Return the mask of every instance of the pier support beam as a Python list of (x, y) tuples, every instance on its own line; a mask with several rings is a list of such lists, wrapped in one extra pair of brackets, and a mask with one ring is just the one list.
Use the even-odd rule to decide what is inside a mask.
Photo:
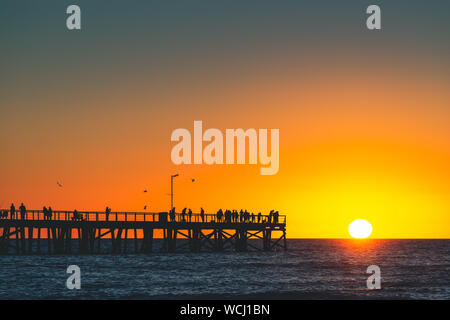
[(33, 233), (33, 229), (32, 227), (28, 227), (28, 254), (31, 254), (32, 253), (32, 249)]
[(267, 229), (263, 231), (263, 250), (266, 251), (270, 251), (271, 249), (271, 230)]
[(194, 252), (200, 252), (201, 250), (200, 231), (198, 228), (194, 228), (190, 231), (192, 231), (192, 235), (190, 240), (191, 242), (191, 251)]
[(22, 226), (20, 229), (21, 246), (21, 253), (24, 254), (26, 253), (26, 246), (25, 231), (25, 227)]
[(10, 228), (8, 227), (4, 227), (2, 230), (2, 235), (0, 241), (0, 253), (5, 254), (7, 254), (9, 250), (10, 231)]
[(175, 252), (176, 248), (177, 233), (177, 229), (173, 228), (167, 228), (167, 234), (168, 252), (174, 253), (172, 252)]
[(215, 230), (214, 241), (215, 239), (215, 251), (222, 252), (224, 248), (224, 243), (223, 239), (224, 235), (223, 233), (223, 229), (219, 228)]
[(37, 253), (40, 254), (41, 252), (41, 228), (39, 228), (41, 227), (37, 228)]
[(143, 238), (142, 243), (141, 252), (146, 253), (150, 253), (152, 252), (153, 236), (153, 229), (151, 228), (144, 228), (143, 231)]

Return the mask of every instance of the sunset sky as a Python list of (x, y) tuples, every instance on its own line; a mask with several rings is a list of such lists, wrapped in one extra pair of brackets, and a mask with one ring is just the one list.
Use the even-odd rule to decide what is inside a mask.
[[(114, 210), (129, 211), (164, 211), (170, 209), (170, 174), (179, 173), (175, 181), (175, 207), (214, 212), (220, 208), (233, 208), (266, 213), (274, 208), (287, 216), (289, 238), (346, 238), (348, 224), (355, 219), (365, 219), (373, 223), (373, 238), (450, 238), (450, 1), (375, 1), (382, 9), (382, 31), (369, 31), (366, 27), (366, 9), (373, 1), (22, 1), (2, 0), (0, 12), (0, 208), (8, 208), (11, 202), (34, 209), (50, 204), (54, 210), (103, 210), (107, 204)], [(173, 165), (170, 158), (172, 130), (179, 128), (193, 129), (193, 120), (203, 120), (203, 128), (264, 128), (280, 130), (280, 167), (277, 175), (261, 176), (259, 165)], [(78, 3), (82, 12), (82, 31), (69, 31), (66, 27), (66, 7)]]

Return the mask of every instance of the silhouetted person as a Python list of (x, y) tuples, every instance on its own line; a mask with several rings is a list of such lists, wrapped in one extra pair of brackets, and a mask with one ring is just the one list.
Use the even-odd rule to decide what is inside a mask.
[(108, 221), (109, 221), (109, 216), (111, 212), (111, 207), (110, 209), (107, 205), (106, 207), (105, 212), (105, 220)]
[(268, 217), (268, 223), (271, 223), (272, 221), (274, 210), (271, 210)]
[(14, 219), (15, 217), (15, 207), (13, 203), (12, 203), (10, 207), (10, 211), (11, 219)]
[(48, 219), (48, 210), (44, 205), (42, 212), (43, 210), (44, 220), (46, 220)]
[(246, 210), (244, 212), (244, 222), (249, 222), (250, 216), (249, 212)]
[(203, 223), (204, 222), (205, 214), (204, 210), (205, 209), (201, 208), (200, 212), (200, 216)]
[(23, 221), (25, 219), (26, 215), (26, 208), (22, 202), (20, 208), (19, 206), (20, 213), (20, 217)]
[(174, 207), (170, 210), (169, 217), (172, 222), (175, 221), (175, 207)]
[(182, 219), (182, 222), (185, 222), (186, 221), (185, 216), (186, 216), (186, 212), (187, 208), (184, 208), (182, 211), (181, 215)]
[(52, 209), (50, 206), (48, 209), (48, 219), (51, 220), (52, 218), (52, 213), (53, 215)]
[(279, 212), (277, 211), (276, 210), (273, 214), (273, 223), (278, 223), (279, 216)]
[(231, 211), (227, 209), (225, 212), (225, 222), (230, 222), (231, 220)]
[(222, 209), (219, 209), (216, 214), (217, 220), (219, 222), (221, 222), (222, 217), (223, 213)]
[(243, 220), (244, 215), (244, 211), (241, 209), (239, 213), (239, 221), (242, 222)]
[(257, 222), (260, 223), (261, 221), (261, 216), (262, 218), (261, 212), (259, 212), (257, 218)]
[(73, 214), (72, 220), (77, 221), (79, 220), (79, 214), (77, 210), (75, 210), (74, 209)]
[(188, 216), (189, 222), (193, 222), (191, 221), (192, 219), (192, 211), (190, 208), (188, 211)]
[(255, 221), (255, 216), (253, 212), (251, 214), (251, 222), (254, 223)]

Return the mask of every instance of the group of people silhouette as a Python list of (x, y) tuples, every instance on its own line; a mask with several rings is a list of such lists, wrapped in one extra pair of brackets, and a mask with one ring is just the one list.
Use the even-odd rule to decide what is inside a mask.
[[(80, 213), (75, 209), (72, 214), (72, 218), (70, 218), (74, 221), (83, 221), (85, 220), (82, 213)], [(107, 205), (106, 207), (105, 212), (105, 220), (108, 221), (109, 221), (109, 216), (111, 213), (111, 207), (110, 209)]]
[[(22, 202), (17, 213), (16, 210), (14, 203), (12, 203), (10, 207), (10, 212), (9, 210), (10, 215), (10, 219), (15, 219), (16, 217), (16, 213), (19, 214), (20, 212), (20, 219), (26, 219), (26, 213), (27, 211), (25, 206)], [(6, 211), (1, 212), (0, 217), (2, 219), (7, 219), (8, 217), (8, 211), (4, 210)]]
[[(225, 210), (219, 209), (213, 217), (216, 222), (233, 223), (278, 223), (279, 217), (279, 211), (271, 210), (268, 216), (263, 217), (260, 211), (257, 215), (241, 209), (239, 212), (236, 210)], [(192, 217), (193, 213), (191, 209), (184, 208), (181, 213), (177, 214), (175, 206), (169, 211), (169, 218), (171, 222), (176, 221), (176, 215), (180, 216), (180, 222), (192, 222)], [(208, 222), (205, 219), (205, 213), (203, 207), (200, 210), (200, 216), (201, 222)]]
[(53, 212), (51, 207), (47, 208), (44, 205), (43, 210), (44, 216), (44, 220), (51, 220), (52, 218)]
[[(187, 221), (191, 222), (193, 213), (191, 209), (184, 208), (180, 214), (181, 220), (182, 222), (186, 222), (186, 217), (187, 215), (188, 219)], [(174, 207), (170, 210), (169, 215), (169, 217), (170, 221), (174, 221), (176, 220), (176, 216), (175, 207)], [(202, 208), (203, 214), (204, 216), (204, 212)]]
[[(8, 212), (10, 215), (10, 219), (16, 219), (16, 213), (17, 214), (21, 216), (17, 216), (17, 218), (22, 219), (22, 220), (27, 219), (27, 210), (24, 204), (22, 202), (21, 204), (18, 211), (17, 212), (14, 203), (12, 203), (10, 207), (9, 213), (7, 210), (0, 212), (0, 218), (3, 219), (7, 219), (8, 217)], [(53, 212), (51, 207), (48, 208), (44, 206), (43, 208), (44, 220), (51, 220), (53, 215)]]
[[(12, 203), (9, 211), (5, 210), (0, 212), (0, 219), (7, 219), (10, 213), (10, 219), (16, 219), (16, 214), (20, 213), (20, 219), (26, 219), (27, 210), (23, 202), (19, 208), (19, 211), (16, 210), (14, 203)], [(53, 215), (53, 211), (51, 207), (44, 206), (42, 211), (44, 216), (44, 220), (52, 220)], [(83, 221), (84, 219), (83, 214), (78, 212), (75, 208), (72, 214), (71, 221)], [(106, 207), (105, 212), (107, 222), (109, 219), (109, 215), (111, 212), (111, 208)]]
[[(245, 210), (225, 210), (219, 209), (215, 215), (210, 215), (210, 221), (229, 223), (278, 223), (279, 219), (279, 211), (271, 210), (268, 216), (262, 216), (261, 211), (256, 215)], [(176, 209), (174, 206), (168, 214), (168, 217), (171, 222), (177, 221), (176, 217), (179, 216), (178, 222), (193, 222), (193, 213), (191, 209), (185, 208), (180, 213), (176, 213)], [(27, 210), (24, 204), (22, 203), (17, 213), (13, 203), (12, 203), (9, 211), (11, 219), (16, 219), (16, 213), (20, 215), (20, 219), (26, 219), (26, 214)], [(52, 207), (43, 207), (44, 220), (51, 220), (53, 215)], [(74, 210), (71, 219), (73, 221), (83, 221), (84, 219), (83, 215), (76, 210)], [(200, 221), (196, 219), (196, 222), (209, 222), (203, 208), (200, 208)], [(107, 206), (105, 210), (105, 220), (109, 222), (109, 216), (112, 210)], [(0, 212), (0, 219), (8, 219), (8, 211)], [(167, 212), (164, 216), (160, 216), (160, 221), (167, 221)]]

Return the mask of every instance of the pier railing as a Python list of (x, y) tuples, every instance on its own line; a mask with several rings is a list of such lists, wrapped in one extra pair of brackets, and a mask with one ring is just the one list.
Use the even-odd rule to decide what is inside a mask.
[(4, 209), (0, 209), (0, 219), (17, 220), (33, 220), (38, 221), (42, 220), (53, 221), (118, 221), (141, 222), (167, 222), (190, 223), (245, 223), (256, 224), (271, 223), (286, 224), (286, 215), (279, 215), (277, 219), (269, 215), (251, 215), (248, 217), (241, 217), (240, 215), (236, 218), (226, 219), (224, 214), (220, 220), (217, 214), (208, 214), (192, 213), (192, 215), (187, 214), (176, 213), (173, 221), (168, 212), (113, 212), (107, 213), (103, 211), (78, 211), (74, 216), (74, 211), (52, 211), (50, 215), (41, 210), (27, 210), (23, 216), (20, 211), (16, 210), (12, 216), (10, 210)]

